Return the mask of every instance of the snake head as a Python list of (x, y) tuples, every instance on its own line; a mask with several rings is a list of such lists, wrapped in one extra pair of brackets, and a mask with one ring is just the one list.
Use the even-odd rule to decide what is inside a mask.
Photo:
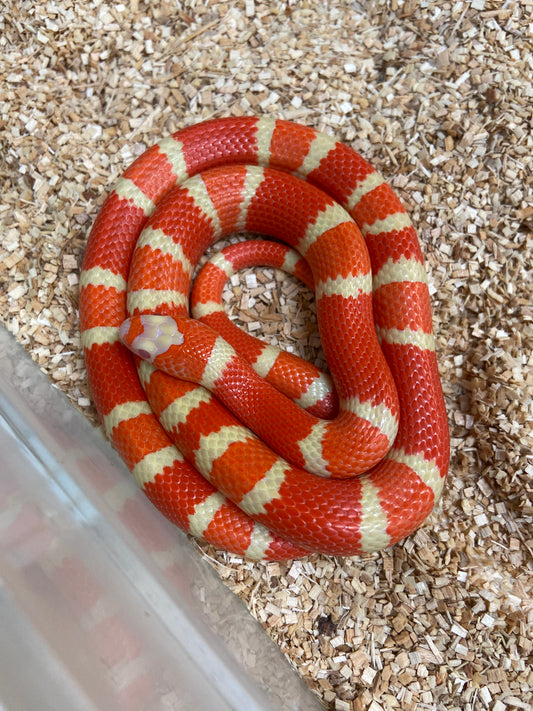
[(151, 314), (131, 317), (125, 320), (120, 327), (120, 338), (123, 344), (133, 353), (142, 359), (153, 363), (156, 358), (167, 353), (172, 346), (181, 346), (184, 342), (184, 335), (178, 328), (176, 320), (169, 316)]
[[(154, 365), (155, 367), (173, 377), (196, 383), (203, 383), (205, 371), (212, 355), (217, 335), (211, 328), (193, 319), (186, 317), (175, 318), (165, 315), (149, 315), (132, 316), (125, 320), (120, 326), (120, 340), (132, 353)], [(232, 347), (226, 344), (227, 348), (234, 354)]]

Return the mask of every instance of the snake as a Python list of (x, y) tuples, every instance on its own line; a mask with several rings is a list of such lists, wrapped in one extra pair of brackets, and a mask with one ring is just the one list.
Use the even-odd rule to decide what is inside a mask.
[[(254, 560), (288, 560), (309, 555), (356, 556), (374, 553), (401, 541), (424, 523), (442, 494), (449, 463), (449, 431), (435, 347), (428, 281), (418, 236), (400, 199), (370, 163), (346, 144), (314, 128), (268, 116), (214, 118), (181, 129), (147, 149), (123, 173), (101, 207), (88, 237), (80, 277), (79, 320), (89, 388), (105, 433), (150, 501), (176, 526), (220, 549)], [(233, 274), (253, 265), (273, 266), (293, 275), (314, 291), (318, 328), (328, 372), (241, 330), (226, 314), (223, 301), (224, 287)], [(239, 234), (231, 245), (207, 257), (203, 255), (220, 239)]]

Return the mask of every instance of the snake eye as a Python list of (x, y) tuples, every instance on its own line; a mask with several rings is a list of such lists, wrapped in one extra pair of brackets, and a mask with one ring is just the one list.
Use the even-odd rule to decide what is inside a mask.
[(136, 352), (139, 357), (144, 360), (150, 360), (151, 356), (150, 352), (146, 350), (142, 349), (137, 349)]

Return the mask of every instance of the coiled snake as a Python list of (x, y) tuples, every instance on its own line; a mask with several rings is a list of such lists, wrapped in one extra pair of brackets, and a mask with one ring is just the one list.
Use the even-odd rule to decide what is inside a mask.
[[(285, 559), (317, 552), (334, 555), (352, 555), (379, 550), (404, 538), (424, 521), (441, 494), (448, 466), (449, 435), (435, 352), (427, 280), (417, 236), (402, 204), (380, 175), (352, 149), (310, 128), (280, 120), (247, 117), (211, 120), (179, 131), (146, 151), (126, 170), (103, 205), (89, 237), (81, 274), (80, 321), (90, 389), (106, 432), (150, 500), (177, 526), (220, 547), (256, 559)], [(222, 286), (233, 271), (257, 262), (275, 265), (296, 274), (315, 289), (320, 336), (334, 386), (319, 371), (244, 334), (230, 322), (221, 305)], [(223, 236), (245, 230), (269, 235), (283, 243), (246, 240), (217, 255), (201, 269), (192, 296), (194, 320), (188, 317), (192, 277), (205, 248)]]

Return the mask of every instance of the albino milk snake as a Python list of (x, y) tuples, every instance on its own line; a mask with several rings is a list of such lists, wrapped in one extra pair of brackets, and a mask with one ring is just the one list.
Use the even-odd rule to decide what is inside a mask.
[[(106, 433), (151, 501), (177, 526), (220, 547), (256, 559), (286, 559), (317, 552), (334, 555), (352, 555), (379, 550), (407, 536), (426, 519), (441, 494), (450, 458), (448, 429), (435, 352), (427, 280), (417, 236), (402, 204), (380, 175), (352, 149), (317, 131), (285, 121), (251, 117), (218, 119), (183, 129), (150, 148), (128, 168), (104, 203), (90, 234), (81, 274), (80, 321), (90, 389)], [(230, 322), (221, 305), (222, 288), (234, 270), (258, 263), (277, 266), (295, 274), (315, 289), (320, 336), (334, 387), (320, 371), (245, 334)], [(200, 271), (191, 297), (191, 283), (199, 259), (208, 246), (227, 234), (245, 231), (266, 234), (287, 244), (247, 240), (215, 256)], [(195, 319), (189, 318), (189, 297)]]

